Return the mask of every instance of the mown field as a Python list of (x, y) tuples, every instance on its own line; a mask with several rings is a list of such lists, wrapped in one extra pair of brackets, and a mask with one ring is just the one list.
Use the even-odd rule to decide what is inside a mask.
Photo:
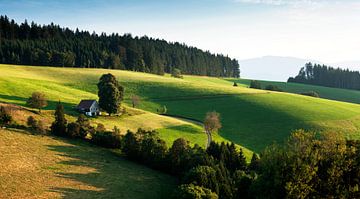
[(25, 131), (17, 131), (0, 129), (0, 198), (84, 198), (131, 198), (135, 199), (160, 198), (168, 198), (175, 188), (177, 183), (175, 178), (128, 161), (124, 159), (112, 151), (94, 146), (82, 141), (64, 139), (47, 136), (32, 135)]
[(223, 127), (214, 139), (232, 141), (255, 152), (259, 152), (272, 142), (281, 142), (288, 137), (292, 130), (300, 128), (319, 131), (334, 131), (353, 138), (360, 138), (360, 105), (315, 98), (295, 94), (272, 92), (246, 88), (246, 86), (232, 87), (234, 79), (227, 79), (192, 76), (186, 76), (182, 79), (173, 78), (168, 75), (160, 76), (149, 74), (115, 70), (61, 68), (0, 65), (0, 70), (3, 74), (0, 78), (0, 100), (20, 105), (24, 105), (26, 98), (34, 91), (42, 91), (48, 96), (51, 102), (47, 109), (52, 110), (59, 99), (64, 103), (69, 114), (73, 114), (72, 107), (76, 105), (80, 99), (89, 98), (97, 98), (97, 89), (96, 84), (100, 76), (105, 73), (113, 73), (125, 88), (125, 103), (129, 105), (131, 95), (135, 94), (143, 98), (139, 108), (149, 112), (127, 116), (128, 119), (133, 118), (134, 120), (125, 122), (120, 118), (101, 118), (93, 120), (104, 122), (110, 129), (114, 124), (125, 128), (129, 125), (135, 127), (152, 123), (148, 128), (155, 127), (160, 133), (161, 137), (170, 142), (177, 137), (185, 137), (194, 143), (205, 144), (205, 136), (200, 126), (183, 121), (177, 120), (172, 123), (164, 124), (164, 117), (154, 114), (161, 107), (165, 105), (169, 114), (187, 117), (203, 121), (206, 112), (215, 110), (221, 114)]

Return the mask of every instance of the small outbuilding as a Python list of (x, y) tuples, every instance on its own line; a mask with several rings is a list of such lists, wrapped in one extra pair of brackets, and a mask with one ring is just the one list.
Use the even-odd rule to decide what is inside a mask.
[(100, 115), (100, 108), (98, 102), (95, 100), (81, 100), (77, 107), (75, 108), (81, 113), (83, 113), (88, 116), (95, 116)]

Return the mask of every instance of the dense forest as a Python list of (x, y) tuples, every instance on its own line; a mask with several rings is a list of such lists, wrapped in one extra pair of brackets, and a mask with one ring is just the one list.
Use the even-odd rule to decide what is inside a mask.
[(100, 35), (93, 32), (75, 30), (75, 31), (52, 24), (48, 25), (39, 25), (33, 22), (29, 25), (27, 21), (19, 25), (14, 20), (10, 20), (7, 16), (0, 16), (0, 63), (11, 64), (38, 65), (68, 67), (103, 68), (116, 69), (121, 69), (159, 74), (170, 73), (176, 68), (185, 74), (201, 75), (225, 77), (239, 77), (240, 74), (238, 61), (227, 56), (211, 54), (210, 52), (187, 46), (177, 42), (173, 43), (163, 40), (150, 38), (146, 36), (140, 37), (134, 37), (130, 34), (125, 34), (121, 36), (117, 34), (106, 35), (104, 32)]
[(334, 68), (323, 65), (308, 63), (303, 67), (302, 67), (299, 73), (295, 78), (291, 77), (288, 80), (288, 82), (303, 83), (308, 84), (319, 85), (323, 86), (340, 88), (360, 90), (360, 73), (357, 71), (351, 71), (347, 69)]

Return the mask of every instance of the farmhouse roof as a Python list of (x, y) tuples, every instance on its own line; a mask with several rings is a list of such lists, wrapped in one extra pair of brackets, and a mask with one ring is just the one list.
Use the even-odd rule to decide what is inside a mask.
[(77, 107), (80, 109), (88, 109), (92, 106), (95, 101), (96, 103), (96, 100), (81, 100)]

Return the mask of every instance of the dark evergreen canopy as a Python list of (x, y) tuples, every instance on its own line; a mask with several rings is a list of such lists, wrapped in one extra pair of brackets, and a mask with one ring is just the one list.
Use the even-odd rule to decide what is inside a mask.
[(288, 80), (288, 82), (292, 82), (310, 84), (323, 86), (340, 88), (360, 90), (360, 75), (359, 71), (351, 71), (348, 69), (333, 68), (324, 65), (308, 63), (303, 67), (302, 67), (299, 73), (295, 78), (291, 77)]
[(239, 66), (238, 61), (227, 56), (211, 54), (210, 52), (187, 46), (177, 42), (173, 43), (163, 40), (150, 38), (146, 36), (140, 37), (134, 37), (129, 34), (121, 35), (115, 34), (107, 35), (103, 32), (100, 36), (94, 32), (91, 34), (87, 31), (71, 30), (68, 28), (62, 28), (58, 25), (38, 25), (33, 22), (30, 24), (26, 21), (20, 25), (6, 16), (0, 16), (0, 63), (13, 64), (36, 65), (45, 65), (67, 67), (101, 68), (122, 69), (160, 74), (171, 73), (174, 68), (180, 69), (183, 74), (232, 77), (239, 77)]

